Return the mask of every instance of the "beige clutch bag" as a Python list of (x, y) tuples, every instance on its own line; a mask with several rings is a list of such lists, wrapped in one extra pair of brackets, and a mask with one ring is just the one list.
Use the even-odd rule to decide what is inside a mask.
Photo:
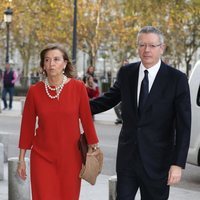
[(99, 149), (101, 148), (98, 148), (91, 153), (87, 153), (86, 157), (86, 161), (85, 165), (83, 164), (82, 163), (82, 168), (80, 172), (79, 177), (83, 179), (92, 185), (94, 185), (96, 181), (97, 177), (100, 173), (102, 169), (103, 163), (103, 152)]

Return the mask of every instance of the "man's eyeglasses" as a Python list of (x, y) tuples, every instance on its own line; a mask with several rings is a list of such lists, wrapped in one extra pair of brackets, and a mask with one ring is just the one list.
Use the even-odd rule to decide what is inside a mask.
[(139, 43), (138, 46), (140, 49), (146, 49), (147, 47), (151, 49), (155, 49), (155, 48), (160, 46), (163, 44), (151, 44)]
[(55, 63), (60, 63), (58, 62), (63, 61), (63, 58), (59, 57), (55, 57), (53, 58), (46, 57), (44, 60), (45, 63), (49, 63), (53, 61)]

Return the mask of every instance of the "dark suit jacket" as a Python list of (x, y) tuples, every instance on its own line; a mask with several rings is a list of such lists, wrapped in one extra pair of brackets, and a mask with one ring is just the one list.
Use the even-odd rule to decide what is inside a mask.
[(191, 118), (191, 109), (189, 87), (187, 77), (181, 72), (161, 62), (161, 66), (155, 79), (140, 118), (138, 114), (137, 103), (137, 86), (140, 61), (123, 67), (119, 70), (117, 80), (107, 93), (100, 97), (90, 102), (92, 113), (95, 114), (109, 109), (116, 105), (118, 102), (122, 101), (122, 115), (123, 123), (119, 138), (117, 158), (117, 171), (130, 169), (134, 161), (133, 157), (134, 145), (137, 144), (140, 156), (145, 169), (149, 176), (156, 179), (166, 176), (171, 165), (177, 165), (184, 168), (185, 166), (190, 140)]

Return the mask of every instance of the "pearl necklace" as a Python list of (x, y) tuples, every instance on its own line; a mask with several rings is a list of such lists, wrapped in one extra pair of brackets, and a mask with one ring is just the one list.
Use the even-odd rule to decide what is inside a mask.
[[(67, 79), (67, 77), (65, 76), (63, 76), (63, 80), (61, 84), (62, 85), (57, 86), (59, 87), (54, 87), (52, 88), (49, 84), (47, 77), (44, 82), (45, 84), (45, 90), (48, 97), (52, 99), (59, 98), (59, 96), (63, 88), (65, 83), (66, 83)], [(52, 91), (56, 91), (57, 92), (55, 96), (54, 94), (54, 96), (49, 93), (48, 89)]]

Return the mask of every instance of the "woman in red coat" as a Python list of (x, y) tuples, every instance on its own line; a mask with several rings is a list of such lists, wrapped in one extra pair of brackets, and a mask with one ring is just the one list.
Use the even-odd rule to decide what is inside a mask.
[(30, 87), (26, 98), (21, 125), (21, 130), (19, 144), (20, 151), (18, 168), (17, 170), (20, 177), (24, 180), (26, 179), (26, 168), (24, 159), (26, 150), (31, 149), (30, 162), (32, 197), (33, 200), (78, 200), (80, 191), (81, 180), (78, 175), (81, 169), (81, 156), (77, 145), (80, 134), (79, 120), (80, 118), (90, 149), (96, 146), (98, 142), (89, 106), (89, 102), (84, 83), (73, 78), (72, 74), (73, 70), (67, 54), (64, 48), (59, 45), (49, 45), (40, 54), (41, 60), (40, 65), (46, 76), (45, 80), (37, 83)]

